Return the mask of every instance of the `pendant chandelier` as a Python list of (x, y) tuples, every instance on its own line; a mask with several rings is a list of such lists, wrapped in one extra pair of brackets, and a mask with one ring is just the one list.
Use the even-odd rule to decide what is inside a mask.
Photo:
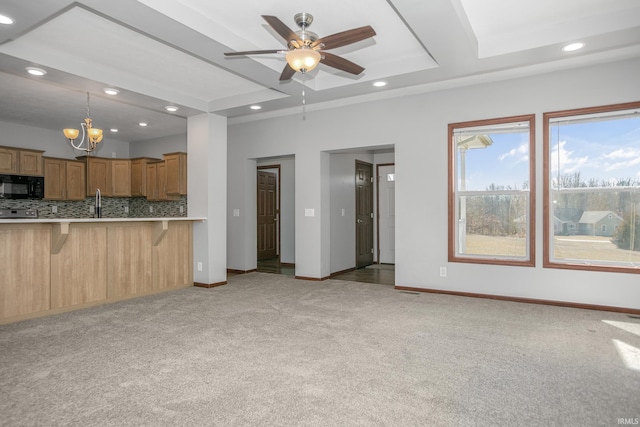
[(80, 131), (77, 129), (68, 128), (63, 130), (64, 134), (74, 149), (75, 149), (87, 152), (91, 152), (95, 150), (98, 143), (102, 141), (103, 137), (103, 131), (104, 130), (92, 127), (92, 121), (90, 117), (90, 95), (87, 91), (87, 100), (86, 117), (81, 125), (82, 133), (82, 140), (77, 145), (75, 142), (79, 135)]

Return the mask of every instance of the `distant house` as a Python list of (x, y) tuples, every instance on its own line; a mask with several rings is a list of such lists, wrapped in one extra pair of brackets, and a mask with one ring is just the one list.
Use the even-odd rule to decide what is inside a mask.
[(578, 222), (578, 234), (584, 235), (612, 237), (620, 224), (623, 222), (623, 219), (612, 211), (584, 211)]
[(554, 235), (574, 235), (579, 234), (579, 229), (578, 224), (583, 212), (577, 208), (555, 208), (554, 213)]

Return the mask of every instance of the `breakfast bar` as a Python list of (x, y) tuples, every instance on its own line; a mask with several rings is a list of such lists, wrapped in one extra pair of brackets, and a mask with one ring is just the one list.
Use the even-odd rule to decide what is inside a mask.
[(192, 223), (206, 218), (173, 217), (166, 218), (42, 219), (0, 220), (0, 258), (4, 264), (0, 272), (0, 325), (36, 317), (192, 286), (193, 282), (193, 248)]

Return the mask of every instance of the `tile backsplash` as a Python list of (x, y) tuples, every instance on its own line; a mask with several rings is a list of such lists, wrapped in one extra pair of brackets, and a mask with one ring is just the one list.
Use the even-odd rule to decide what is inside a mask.
[[(102, 197), (102, 218), (147, 218), (170, 217), (187, 217), (188, 213), (187, 204), (187, 196), (181, 196), (180, 200), (170, 201), (149, 201), (142, 197), (129, 198)], [(0, 200), (0, 209), (37, 209), (39, 218), (61, 219), (68, 218), (94, 218), (94, 211), (95, 199), (90, 197), (82, 201), (68, 201), (34, 200), (23, 199), (19, 200)]]

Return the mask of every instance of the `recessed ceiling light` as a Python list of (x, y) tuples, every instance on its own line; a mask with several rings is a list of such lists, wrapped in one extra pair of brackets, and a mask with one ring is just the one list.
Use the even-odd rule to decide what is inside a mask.
[(32, 75), (37, 76), (42, 76), (48, 73), (44, 70), (39, 68), (33, 67), (26, 67), (27, 72)]
[(115, 95), (119, 94), (119, 90), (114, 88), (105, 88), (103, 92), (109, 95)]
[(179, 110), (179, 108), (175, 106), (171, 105), (163, 107), (169, 112), (175, 112)]
[(0, 24), (10, 25), (16, 22), (15, 21), (10, 17), (5, 15), (1, 15), (0, 13)]
[(118, 131), (118, 129), (116, 128), (112, 128), (111, 127), (110, 132), (115, 133), (119, 132)]
[(256, 110), (260, 110), (262, 107), (259, 105), (253, 105), (249, 107), (251, 108), (249, 109)]
[(386, 86), (387, 83), (383, 81), (378, 81), (373, 83), (373, 86), (377, 87), (381, 87)]
[(144, 127), (148, 126), (148, 123), (144, 122), (141, 122), (140, 121), (139, 126)]
[(575, 51), (580, 49), (584, 47), (584, 43), (580, 42), (576, 42), (578, 43), (572, 43), (567, 45), (562, 48), (563, 51), (568, 52)]

